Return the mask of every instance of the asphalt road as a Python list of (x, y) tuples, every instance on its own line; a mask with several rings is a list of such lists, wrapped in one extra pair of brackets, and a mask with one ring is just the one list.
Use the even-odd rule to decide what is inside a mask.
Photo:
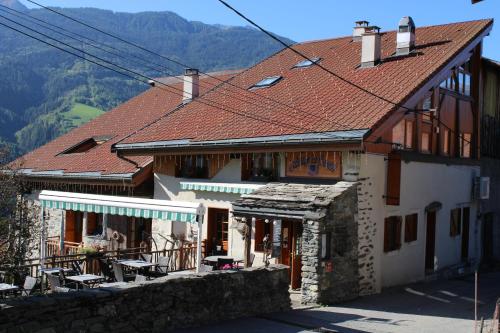
[[(314, 332), (371, 333), (397, 333), (401, 332), (410, 333), (416, 332), (435, 333), (467, 333), (474, 332), (474, 276), (451, 280), (427, 282), (385, 290), (382, 294), (365, 297), (336, 306), (320, 307), (309, 309), (301, 309), (259, 317), (254, 317), (228, 321), (214, 325), (198, 328), (177, 331), (184, 333), (207, 333), (211, 332), (226, 333), (232, 332), (243, 333), (259, 333), (263, 332), (282, 333)], [(488, 319), (492, 317), (495, 307), (496, 300), (500, 297), (500, 273), (487, 273), (479, 276), (479, 298), (478, 317)]]

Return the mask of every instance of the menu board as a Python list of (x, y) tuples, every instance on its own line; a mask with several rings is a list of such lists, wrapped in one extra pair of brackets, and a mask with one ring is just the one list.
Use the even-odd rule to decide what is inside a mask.
[(279, 258), (281, 254), (281, 220), (276, 220), (274, 221), (273, 222), (273, 229), (272, 250), (272, 257), (277, 258)]

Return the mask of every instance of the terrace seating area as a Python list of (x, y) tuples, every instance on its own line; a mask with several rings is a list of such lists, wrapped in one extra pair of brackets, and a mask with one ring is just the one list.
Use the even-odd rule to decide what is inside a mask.
[(99, 252), (91, 255), (87, 254), (55, 255), (42, 259), (36, 258), (27, 260), (20, 270), (25, 275), (24, 282), (13, 283), (12, 279), (0, 275), (0, 298), (24, 297), (38, 294), (68, 292), (87, 289), (116, 287), (131, 282), (142, 282), (165, 276), (169, 274), (191, 274), (195, 272), (196, 264), (196, 244), (184, 244), (182, 248), (158, 251), (149, 251), (145, 248), (136, 248), (121, 250)]

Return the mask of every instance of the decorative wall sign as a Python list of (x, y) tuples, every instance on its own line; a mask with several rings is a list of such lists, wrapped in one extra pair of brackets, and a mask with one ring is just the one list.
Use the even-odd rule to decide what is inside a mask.
[(312, 178), (341, 178), (342, 174), (341, 171), (342, 153), (338, 152), (309, 152), (305, 153), (286, 153), (286, 176), (289, 177)]
[(273, 230), (272, 251), (272, 257), (277, 258), (279, 258), (281, 254), (281, 220), (274, 220), (273, 223)]

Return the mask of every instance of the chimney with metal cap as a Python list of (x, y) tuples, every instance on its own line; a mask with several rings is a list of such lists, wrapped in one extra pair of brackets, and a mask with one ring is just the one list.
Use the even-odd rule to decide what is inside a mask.
[(361, 66), (362, 68), (373, 67), (377, 65), (380, 61), (381, 57), (381, 39), (380, 28), (376, 26), (365, 27), (367, 28), (364, 34), (363, 32), (362, 39)]
[(185, 68), (184, 81), (183, 98), (183, 102), (188, 102), (199, 96), (199, 73), (198, 69), (187, 68), (186, 70)]
[(396, 55), (407, 55), (411, 53), (414, 49), (415, 45), (415, 24), (413, 20), (410, 16), (407, 16), (402, 18), (399, 22), (397, 37), (397, 46)]
[(369, 25), (369, 22), (367, 21), (357, 21), (355, 22), (355, 26), (353, 29), (353, 41), (361, 41), (362, 37), (362, 34), (365, 33), (366, 29)]

